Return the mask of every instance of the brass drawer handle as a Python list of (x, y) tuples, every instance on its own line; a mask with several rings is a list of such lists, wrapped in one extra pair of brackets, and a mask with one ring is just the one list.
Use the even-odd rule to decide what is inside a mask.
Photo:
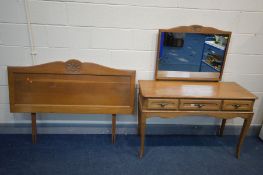
[(169, 104), (170, 103), (160, 103), (159, 105), (163, 108)]
[(232, 106), (236, 109), (237, 109), (242, 105), (237, 104), (233, 104)]
[(204, 104), (195, 104), (193, 105), (199, 108), (201, 108), (206, 105)]

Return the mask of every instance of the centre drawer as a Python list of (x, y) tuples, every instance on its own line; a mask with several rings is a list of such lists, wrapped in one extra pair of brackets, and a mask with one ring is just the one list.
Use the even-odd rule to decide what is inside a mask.
[(220, 110), (221, 104), (221, 100), (197, 100), (185, 99), (181, 99), (180, 102), (179, 109), (182, 110)]
[(147, 99), (147, 108), (150, 109), (177, 109), (178, 107), (178, 99)]

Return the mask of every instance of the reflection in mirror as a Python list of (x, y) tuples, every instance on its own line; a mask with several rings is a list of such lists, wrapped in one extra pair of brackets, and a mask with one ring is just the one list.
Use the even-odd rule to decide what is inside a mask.
[(190, 33), (168, 32), (161, 32), (160, 37), (158, 71), (164, 71), (168, 73), (171, 71), (181, 71), (186, 73), (189, 72), (220, 72), (224, 63), (226, 48), (229, 39), (228, 35), (224, 35), (222, 34), (218, 35), (212, 34)]

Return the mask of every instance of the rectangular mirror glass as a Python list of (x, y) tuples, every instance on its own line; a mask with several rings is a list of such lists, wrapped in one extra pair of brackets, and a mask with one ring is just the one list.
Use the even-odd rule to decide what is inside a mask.
[[(202, 32), (192, 32), (188, 32), (189, 28), (185, 32), (181, 31), (176, 31), (177, 28), (176, 28), (165, 31), (160, 30), (159, 34), (158, 53), (156, 69), (156, 79), (172, 79), (207, 80), (216, 81), (220, 80), (223, 69), (227, 51), (228, 45), (230, 38), (230, 33), (220, 32), (211, 30)], [(204, 29), (204, 27), (199, 26), (200, 29)]]

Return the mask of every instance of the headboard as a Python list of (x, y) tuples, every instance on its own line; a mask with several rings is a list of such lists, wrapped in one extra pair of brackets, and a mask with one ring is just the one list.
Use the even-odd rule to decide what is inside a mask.
[(58, 61), (40, 65), (25, 67), (8, 67), (9, 94), (10, 100), (10, 112), (26, 112), (35, 113), (39, 112), (58, 113), (80, 113), (103, 114), (130, 114), (134, 112), (135, 75), (135, 71), (114, 69), (92, 63), (83, 63), (77, 60), (68, 60), (70, 61), (62, 62)]

